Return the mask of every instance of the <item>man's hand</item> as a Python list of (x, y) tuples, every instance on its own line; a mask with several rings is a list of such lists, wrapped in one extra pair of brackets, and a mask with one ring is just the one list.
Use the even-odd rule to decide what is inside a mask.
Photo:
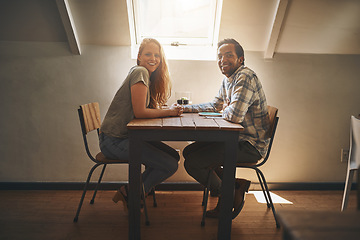
[(224, 102), (222, 110), (224, 111), (226, 107), (228, 107), (230, 105), (230, 101), (229, 98), (226, 98), (225, 102)]

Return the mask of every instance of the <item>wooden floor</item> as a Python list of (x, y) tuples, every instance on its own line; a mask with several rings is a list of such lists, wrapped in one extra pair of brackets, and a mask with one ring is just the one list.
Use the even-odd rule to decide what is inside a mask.
[[(115, 191), (100, 191), (93, 206), (89, 204), (91, 192), (87, 195), (77, 223), (73, 223), (73, 219), (82, 191), (14, 191), (0, 191), (0, 240), (33, 240), (82, 239), (86, 240), (99, 239), (128, 239), (128, 215), (123, 209), (122, 205), (113, 203), (111, 199)], [(171, 240), (185, 239), (206, 240), (216, 239), (217, 233), (217, 219), (207, 219), (205, 228), (200, 226), (202, 208), (201, 205), (202, 191), (157, 191), (158, 208), (151, 207), (152, 199), (146, 199), (149, 207), (150, 226), (145, 226), (143, 216), (141, 230), (142, 239)], [(276, 228), (272, 212), (263, 204), (257, 202), (253, 194), (247, 194), (245, 205), (242, 211), (237, 218), (233, 220), (232, 229), (232, 239), (261, 240), (277, 240), (282, 238), (282, 230)], [(279, 204), (275, 205), (276, 210), (293, 209), (339, 211), (342, 197), (342, 191), (273, 191), (277, 194), (294, 203), (293, 205)], [(356, 211), (356, 194), (353, 190), (350, 196), (348, 211)], [(209, 204), (212, 209), (216, 203), (216, 198), (209, 198)]]

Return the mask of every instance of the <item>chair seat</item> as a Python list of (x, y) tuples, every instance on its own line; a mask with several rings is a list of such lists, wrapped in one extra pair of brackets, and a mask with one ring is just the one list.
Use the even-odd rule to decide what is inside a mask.
[(95, 156), (97, 157), (95, 157), (98, 162), (109, 164), (114, 163), (128, 163), (128, 161), (127, 160), (117, 159), (110, 159), (106, 158), (104, 154), (101, 152), (100, 152)]

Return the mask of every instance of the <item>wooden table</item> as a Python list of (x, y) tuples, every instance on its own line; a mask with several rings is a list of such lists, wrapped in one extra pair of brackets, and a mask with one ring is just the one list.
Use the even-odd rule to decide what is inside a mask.
[[(151, 119), (133, 119), (127, 126), (129, 130), (130, 153), (129, 172), (129, 234), (129, 239), (133, 240), (141, 238), (140, 229), (140, 197), (141, 175), (141, 168), (142, 144), (146, 141), (216, 141), (225, 143), (224, 174), (222, 182), (222, 196), (220, 206), (220, 212), (218, 228), (218, 239), (231, 239), (231, 222), (232, 224), (231, 212), (233, 204), (233, 193), (236, 161), (237, 157), (238, 134), (243, 128), (241, 125), (232, 123), (220, 118), (206, 118), (193, 113), (187, 113), (179, 117), (175, 117)], [(199, 228), (200, 224), (201, 215), (199, 216)]]
[(356, 240), (360, 239), (360, 211), (347, 211), (343, 212), (337, 211), (316, 211), (284, 210), (278, 212), (279, 219), (283, 229), (283, 240), (317, 240), (321, 239), (332, 240)]

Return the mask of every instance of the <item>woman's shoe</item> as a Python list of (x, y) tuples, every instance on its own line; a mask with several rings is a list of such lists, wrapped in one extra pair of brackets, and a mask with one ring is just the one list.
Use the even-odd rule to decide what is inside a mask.
[(219, 217), (220, 207), (220, 198), (219, 196), (218, 202), (215, 208), (211, 210), (206, 211), (206, 215), (205, 216), (209, 218), (217, 218)]
[(127, 186), (125, 186), (127, 185), (123, 186), (119, 189), (117, 191), (113, 197), (112, 201), (113, 200), (116, 204), (118, 201), (122, 201), (123, 202), (124, 210), (127, 211), (128, 209), (128, 205), (127, 207), (128, 202), (128, 198), (127, 195), (128, 191), (127, 190)]

